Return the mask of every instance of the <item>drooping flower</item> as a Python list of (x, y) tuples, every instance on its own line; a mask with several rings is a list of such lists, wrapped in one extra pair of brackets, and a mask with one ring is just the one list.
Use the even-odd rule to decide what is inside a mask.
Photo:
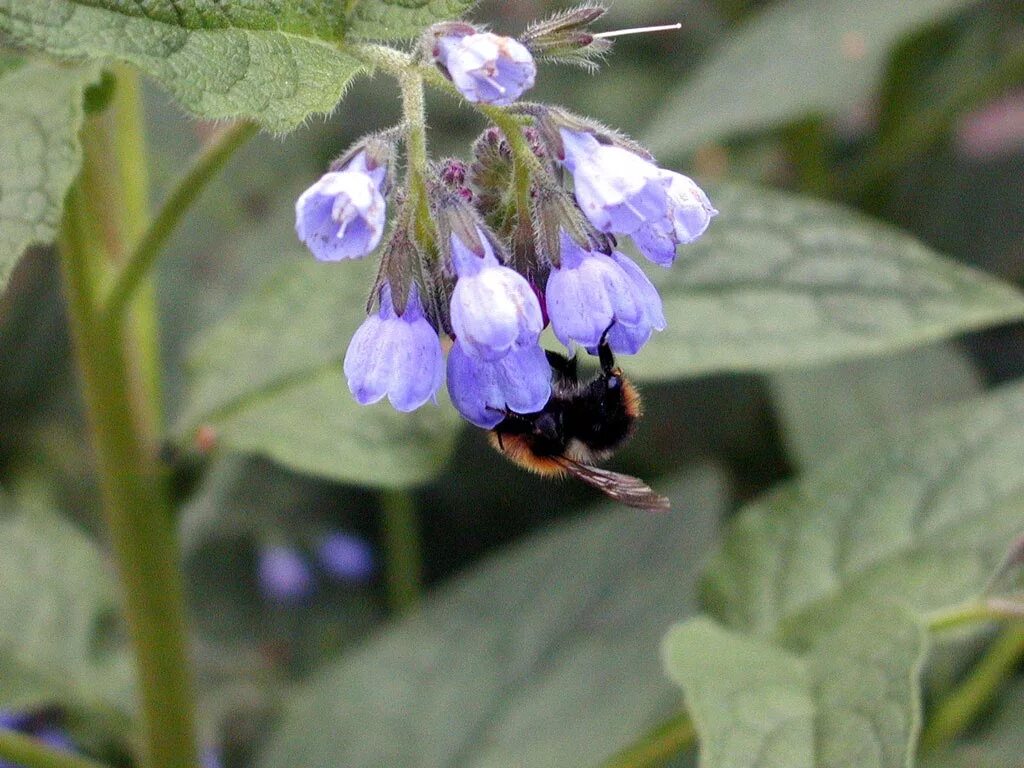
[(381, 167), (368, 169), (364, 152), (358, 154), (341, 170), (326, 173), (300, 196), (296, 203), (296, 233), (319, 261), (333, 261), (362, 258), (374, 250), (379, 243), (383, 233), (385, 220), (385, 201), (380, 189), (387, 169)]
[(326, 572), (336, 579), (351, 582), (365, 582), (375, 573), (375, 562), (372, 548), (367, 541), (357, 536), (340, 531), (335, 531), (323, 537), (317, 547), (318, 560)]
[(675, 261), (677, 245), (692, 243), (706, 231), (712, 218), (718, 213), (702, 189), (690, 177), (661, 168), (660, 177), (667, 181), (667, 207), (661, 216), (649, 219), (632, 233), (632, 238), (644, 256), (653, 262), (666, 267)]
[[(639, 322), (632, 325), (616, 322), (610, 329), (607, 339), (610, 348), (616, 353), (632, 355), (637, 353), (646, 343), (654, 331), (663, 331), (667, 324), (664, 315), (662, 302), (657, 290), (640, 267), (621, 252), (613, 251), (610, 257), (623, 271), (630, 283), (633, 294), (642, 310), (643, 315)], [(593, 354), (597, 350), (590, 350)]]
[(497, 361), (485, 361), (465, 352), (457, 343), (451, 349), (448, 359), (448, 389), (454, 406), (465, 419), (478, 426), (487, 429), (492, 428), (502, 420), (506, 411), (521, 413), (531, 413), (541, 410), (551, 396), (551, 369), (543, 349), (537, 344), (525, 349), (510, 352)]
[(646, 222), (663, 218), (668, 207), (668, 181), (657, 166), (636, 154), (618, 146), (601, 144), (592, 133), (574, 131), (562, 128), (560, 132), (564, 149), (563, 163), (573, 175), (574, 193), (581, 210), (599, 231), (630, 235)]
[(457, 278), (450, 304), (451, 325), (458, 345), (471, 354), (484, 360), (493, 361), (503, 357), (511, 351), (526, 349), (535, 346), (543, 325), (543, 317), (537, 297), (526, 278), (513, 270), (500, 264), (487, 237), (477, 228), (482, 254), (478, 255), (454, 233), (450, 238), (452, 262)]
[(627, 275), (609, 256), (583, 248), (563, 232), (561, 236), (561, 248), (560, 265), (552, 268), (546, 285), (546, 302), (554, 333), (566, 347), (575, 342), (587, 347), (596, 346), (605, 330), (615, 322), (634, 325), (642, 318), (642, 310), (635, 299)]
[(386, 282), (380, 292), (380, 304), (378, 313), (370, 315), (356, 331), (348, 347), (343, 366), (350, 390), (357, 401), (364, 405), (378, 402), (386, 395), (393, 407), (402, 412), (415, 410), (434, 397), (442, 382), (444, 371), (442, 350), (437, 332), (426, 317), (415, 284), (411, 287), (404, 313), (399, 317), (392, 303), (390, 287)]
[(313, 591), (313, 576), (309, 565), (300, 553), (291, 547), (280, 545), (271, 545), (262, 548), (259, 554), (257, 578), (261, 593), (269, 600), (281, 603), (292, 603), (302, 600)]
[(514, 101), (534, 84), (536, 67), (531, 54), (523, 45), (511, 38), (485, 32), (481, 33), (461, 34), (455, 33), (442, 35), (437, 38), (434, 49), (434, 59), (447, 74), (464, 97), (470, 102), (506, 106)]

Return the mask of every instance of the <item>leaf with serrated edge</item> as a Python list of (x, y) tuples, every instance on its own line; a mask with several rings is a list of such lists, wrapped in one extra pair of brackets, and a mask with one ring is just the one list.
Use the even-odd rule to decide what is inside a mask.
[(906, 612), (887, 604), (861, 604), (821, 629), (800, 651), (786, 650), (765, 640), (737, 634), (703, 617), (674, 627), (663, 643), (663, 657), (669, 676), (683, 687), (688, 709), (700, 733), (701, 768), (830, 768), (837, 766), (873, 766), (877, 768), (904, 768), (911, 764), (920, 718), (918, 680), (926, 649), (926, 633)]
[(734, 33), (691, 76), (682, 80), (677, 94), (667, 99), (645, 136), (653, 151), (664, 159), (681, 156), (705, 140), (770, 128), (810, 115), (835, 116), (852, 110), (868, 98), (880, 79), (889, 50), (903, 35), (971, 4), (968, 0), (916, 0), (899, 4), (884, 0), (795, 0), (770, 6)]
[(330, 112), (340, 99), (347, 84), (364, 66), (338, 46), (343, 32), (342, 3), (318, 3), (305, 0), (267, 4), (226, 4), (209, 0), (182, 2), (162, 0), (141, 4), (124, 0), (102, 0), (88, 3), (77, 0), (0, 0), (0, 30), (16, 43), (67, 58), (110, 58), (128, 61), (162, 82), (186, 109), (203, 119), (248, 118), (273, 131), (288, 131), (313, 114)]
[(622, 509), (592, 513), (515, 546), (428, 598), (414, 617), (405, 620), (356, 653), (329, 666), (310, 683), (298, 689), (259, 764), (263, 768), (298, 765), (308, 768), (498, 768), (544, 766), (591, 768), (676, 709), (679, 692), (661, 675), (656, 646), (666, 626), (691, 609), (695, 596), (693, 581), (705, 542), (713, 535), (726, 498), (719, 474), (702, 469), (683, 476), (667, 490), (675, 506), (669, 515), (642, 515)]
[(722, 371), (768, 370), (814, 364), (891, 351), (944, 338), (1024, 316), (1024, 296), (991, 277), (944, 259), (905, 233), (835, 205), (760, 188), (729, 186), (712, 190), (711, 199), (721, 212), (701, 241), (681, 248), (679, 257), (670, 270), (648, 270), (663, 299), (668, 328), (654, 335), (642, 354), (627, 362), (632, 375), (651, 379), (668, 379)]
[(1019, 504), (1014, 504), (1024, 487), (1024, 387), (1015, 385), (930, 415), (897, 439), (867, 441), (844, 450), (807, 472), (801, 479), (750, 504), (735, 520), (706, 577), (706, 601), (713, 614), (730, 627), (765, 635), (793, 632), (827, 614), (835, 604), (859, 595), (885, 596), (921, 613), (945, 609), (976, 598), (1002, 560), (1009, 545), (1024, 529)]
[(50, 243), (55, 239), (67, 190), (79, 169), (82, 156), (78, 135), (84, 116), (83, 91), (98, 78), (98, 67), (64, 67), (42, 62), (28, 62), (10, 57), (0, 72), (0, 134), (3, 138), (4, 150), (0, 152), (0, 290), (4, 287), (14, 265), (29, 245)]
[(418, 35), (429, 25), (441, 21), (458, 19), (475, 4), (477, 0), (355, 0), (348, 18), (349, 34), (359, 38), (384, 40), (413, 38)]
[(132, 708), (131, 662), (122, 645), (112, 644), (106, 635), (114, 628), (119, 610), (110, 578), (94, 545), (70, 523), (47, 510), (34, 508), (16, 509), (10, 499), (0, 495), (0, 614), (5, 618), (0, 624), (0, 709), (26, 709), (54, 702), (104, 713), (115, 712), (130, 714)]

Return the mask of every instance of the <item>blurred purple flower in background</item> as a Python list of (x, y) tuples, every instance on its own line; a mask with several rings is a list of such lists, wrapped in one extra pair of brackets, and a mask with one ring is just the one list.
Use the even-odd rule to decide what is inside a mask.
[(310, 595), (314, 588), (313, 574), (309, 565), (301, 553), (291, 547), (276, 544), (264, 546), (259, 552), (258, 571), (258, 583), (261, 592), (266, 599), (281, 604), (289, 604), (301, 601)]
[(327, 574), (339, 581), (352, 582), (368, 582), (375, 573), (376, 567), (373, 549), (368, 542), (357, 536), (341, 531), (335, 531), (323, 537), (319, 542), (316, 550), (319, 563)]

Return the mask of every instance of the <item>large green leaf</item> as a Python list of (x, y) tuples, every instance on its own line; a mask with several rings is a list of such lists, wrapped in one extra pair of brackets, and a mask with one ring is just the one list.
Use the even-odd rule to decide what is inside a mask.
[[(227, 318), (198, 340), (189, 359), (190, 397), (180, 428), (187, 435), (202, 423), (214, 427), (222, 444), (241, 450), (264, 454), (295, 469), (358, 484), (397, 487), (423, 482), (441, 471), (457, 435), (459, 419), (444, 398), (439, 406), (428, 404), (412, 414), (398, 414), (385, 402), (367, 408), (357, 404), (349, 393), (340, 364), (353, 332), (365, 316), (365, 299), (375, 265), (370, 262), (333, 264), (315, 263), (287, 230), (291, 261)], [(262, 252), (280, 254), (265, 243), (252, 243)]]
[(889, 49), (905, 34), (971, 4), (970, 0), (917, 0), (895, 4), (886, 0), (796, 0), (772, 5), (731, 36), (695, 73), (684, 80), (676, 93), (656, 115), (646, 137), (652, 149), (665, 158), (680, 156), (704, 140), (774, 127), (810, 114), (832, 116), (848, 111), (867, 98), (880, 79)]
[(749, 505), (735, 521), (708, 573), (706, 596), (711, 611), (728, 626), (766, 636), (791, 633), (827, 615), (834, 606), (860, 596), (887, 597), (921, 613), (948, 608), (977, 597), (1013, 542), (1024, 530), (1019, 498), (1024, 489), (1024, 387), (1017, 385), (930, 415), (898, 438), (866, 441), (839, 453), (808, 471), (801, 479)]
[(835, 205), (753, 187), (729, 186), (712, 191), (712, 200), (721, 212), (700, 242), (684, 248), (672, 269), (651, 275), (662, 294), (669, 328), (654, 337), (644, 353), (629, 363), (630, 371), (652, 378), (670, 378), (711, 372), (779, 369), (895, 350), (1024, 316), (1024, 299), (1017, 291), (987, 276), (943, 259), (904, 233)]
[(9, 499), (0, 496), (0, 623), (0, 709), (22, 709), (53, 703), (57, 703), (104, 712), (132, 712), (131, 662), (116, 634), (119, 610), (107, 568), (92, 542), (68, 521), (34, 505), (17, 510)]
[(203, 118), (250, 118), (276, 132), (292, 129), (311, 114), (330, 112), (362, 65), (339, 46), (344, 30), (344, 3), (309, 0), (281, 0), (270, 3), (223, 3), (212, 0), (158, 0), (142, 4), (125, 0), (0, 0), (0, 30), (17, 43), (66, 58), (112, 58), (130, 62), (162, 82), (188, 110)]
[(873, 436), (879, 441), (896, 436), (925, 410), (980, 394), (982, 384), (966, 353), (949, 345), (935, 345), (887, 356), (846, 361), (836, 365), (776, 372), (768, 378), (791, 460), (798, 466), (809, 467), (822, 461), (844, 445)]
[(310, 768), (442, 768), (577, 768), (591, 768), (675, 709), (678, 696), (661, 674), (657, 658), (657, 642), (668, 623), (693, 609), (694, 578), (705, 542), (712, 536), (723, 505), (723, 489), (716, 475), (704, 471), (689, 475), (669, 491), (675, 511), (659, 517), (621, 510), (594, 513), (520, 545), (429, 599), (416, 617), (406, 620), (353, 656), (342, 660), (297, 693), (260, 764), (266, 768), (297, 764)]
[(0, 71), (0, 136), (4, 137), (0, 151), (0, 290), (4, 287), (13, 266), (29, 245), (51, 242), (56, 236), (66, 192), (79, 169), (82, 154), (78, 134), (84, 116), (83, 91), (99, 76), (97, 67), (65, 67), (7, 57)]
[(673, 629), (666, 638), (662, 652), (669, 675), (684, 688), (687, 706), (700, 733), (701, 768), (833, 768), (840, 766), (903, 768), (911, 764), (920, 718), (918, 678), (926, 647), (926, 633), (903, 611), (885, 604), (860, 605), (857, 610), (820, 629), (812, 641), (798, 652), (781, 648), (764, 639), (748, 637), (728, 630), (705, 618), (694, 619)]
[(398, 39), (415, 37), (431, 24), (438, 21), (457, 19), (475, 4), (476, 0), (356, 0), (348, 4), (353, 7), (349, 14), (350, 31), (352, 35), (370, 39)]

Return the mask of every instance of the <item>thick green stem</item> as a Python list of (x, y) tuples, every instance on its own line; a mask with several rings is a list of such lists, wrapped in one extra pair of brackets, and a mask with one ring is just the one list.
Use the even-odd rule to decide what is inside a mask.
[(602, 768), (656, 768), (663, 765), (674, 756), (695, 743), (697, 734), (693, 725), (687, 714), (683, 712), (656, 727), (631, 745), (603, 764)]
[(257, 132), (259, 126), (246, 122), (238, 122), (224, 129), (205, 146), (192, 166), (178, 182), (157, 214), (138, 241), (116, 279), (104, 303), (104, 316), (109, 323), (116, 323), (123, 315), (125, 310), (150, 271), (171, 233), (206, 186), (216, 175), (235, 151)]
[(79, 180), (69, 193), (61, 236), (60, 250), (70, 324), (100, 481), (104, 519), (123, 591), (124, 609), (135, 658), (143, 731), (143, 765), (153, 768), (195, 768), (194, 708), (185, 639), (185, 612), (171, 512), (155, 458), (155, 447), (147, 432), (145, 408), (136, 401), (139, 388), (133, 386), (121, 324), (105, 323), (98, 312), (96, 271), (106, 256), (93, 250), (82, 225), (97, 202)]
[(409, 491), (383, 491), (380, 496), (382, 512), (386, 554), (386, 580), (390, 607), (397, 612), (404, 612), (416, 607), (422, 595), (422, 557), (415, 499)]
[(1016, 623), (1003, 630), (963, 683), (938, 703), (922, 734), (921, 741), (921, 752), (934, 750), (948, 743), (965, 731), (1004, 685), (1008, 676), (1024, 657), (1024, 623)]
[(102, 764), (69, 752), (54, 749), (35, 739), (10, 730), (0, 730), (0, 760), (28, 768), (107, 768)]
[(406, 132), (406, 145), (407, 169), (405, 186), (408, 202), (413, 212), (417, 237), (422, 244), (429, 246), (436, 241), (434, 224), (431, 215), (426, 185), (428, 162), (428, 155), (426, 137), (426, 123), (423, 80), (417, 70), (413, 68), (398, 75), (401, 90)]

